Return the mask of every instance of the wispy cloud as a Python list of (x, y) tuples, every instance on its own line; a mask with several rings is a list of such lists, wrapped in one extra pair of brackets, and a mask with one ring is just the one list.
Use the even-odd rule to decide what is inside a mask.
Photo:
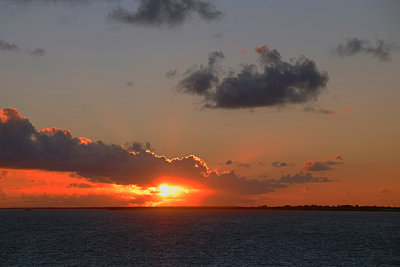
[(375, 45), (369, 40), (365, 39), (353, 38), (348, 38), (345, 43), (340, 43), (334, 50), (333, 48), (333, 53), (337, 55), (342, 57), (346, 57), (355, 55), (360, 54), (370, 55), (377, 58), (381, 61), (386, 61), (390, 60), (392, 51), (396, 47), (392, 42), (388, 42), (384, 40), (380, 39), (376, 40)]
[(168, 70), (165, 75), (166, 75), (167, 78), (172, 79), (176, 77), (178, 72), (177, 70)]
[[(11, 43), (7, 41), (0, 39), (0, 51), (18, 51), (20, 50), (19, 46), (14, 43)], [(38, 49), (31, 50), (27, 50), (25, 51), (31, 55), (41, 57), (45, 55), (46, 53), (46, 51), (45, 50), (41, 48), (36, 48)]]
[(239, 167), (249, 168), (251, 166), (250, 163), (245, 162), (241, 162), (229, 160), (228, 160), (223, 164), (228, 165)]
[(179, 81), (177, 88), (185, 93), (189, 93), (204, 96), (207, 100), (213, 98), (213, 92), (210, 92), (212, 88), (219, 83), (219, 75), (220, 61), (225, 57), (221, 51), (216, 51), (209, 54), (208, 62), (207, 66), (200, 65), (200, 67), (194, 67), (187, 70), (185, 74), (185, 78)]
[(343, 163), (343, 158), (339, 155), (336, 156), (325, 161), (317, 161), (309, 160), (305, 162), (304, 163), (301, 169), (301, 171), (305, 172), (309, 172), (309, 171), (313, 172), (324, 171), (332, 170), (332, 166), (334, 165), (338, 165)]
[(0, 52), (1, 50), (4, 51), (18, 51), (19, 49), (19, 48), (16, 44), (8, 42), (4, 40), (0, 39)]
[(281, 177), (278, 181), (282, 183), (292, 184), (311, 183), (331, 182), (333, 181), (333, 180), (326, 177), (315, 177), (313, 176), (309, 173), (297, 173), (299, 174), (291, 175), (285, 175)]
[(45, 55), (46, 53), (46, 51), (45, 50), (41, 48), (38, 48), (32, 51), (29, 51), (29, 52), (31, 55), (41, 57)]

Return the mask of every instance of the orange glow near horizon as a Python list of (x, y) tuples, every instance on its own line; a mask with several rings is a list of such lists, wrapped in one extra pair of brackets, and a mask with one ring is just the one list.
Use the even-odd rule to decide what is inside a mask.
[(213, 190), (208, 189), (202, 184), (195, 181), (177, 177), (163, 176), (154, 181), (154, 184), (158, 184), (158, 187), (149, 187), (149, 189), (153, 191), (160, 200), (157, 202), (147, 203), (151, 206), (195, 206), (200, 205), (204, 197), (213, 193)]
[(80, 205), (72, 203), (72, 199), (77, 199), (81, 201), (83, 206), (193, 206), (200, 205), (203, 198), (213, 192), (200, 184), (187, 179), (183, 179), (175, 177), (161, 177), (150, 184), (145, 186), (141, 186), (132, 184), (128, 185), (123, 185), (112, 183), (108, 183), (94, 182), (89, 179), (82, 177), (77, 177), (76, 174), (68, 172), (54, 172), (35, 170), (0, 169), (2, 175), (0, 178), (0, 207), (7, 207), (12, 206), (16, 207), (31, 206), (71, 206)]
[[(216, 199), (221, 193), (205, 186), (203, 183), (189, 179), (166, 176), (160, 177), (150, 184), (141, 186), (132, 184), (124, 185), (109, 183), (94, 182), (70, 172), (54, 172), (33, 170), (0, 169), (0, 207), (65, 207), (144, 206), (187, 206), (210, 205), (209, 199)], [(246, 196), (245, 201), (249, 201), (255, 205), (301, 205), (310, 204), (333, 205), (345, 204), (399, 206), (398, 194), (399, 189), (394, 178), (388, 182), (357, 180), (325, 184), (301, 184), (286, 188), (283, 188), (267, 194)]]

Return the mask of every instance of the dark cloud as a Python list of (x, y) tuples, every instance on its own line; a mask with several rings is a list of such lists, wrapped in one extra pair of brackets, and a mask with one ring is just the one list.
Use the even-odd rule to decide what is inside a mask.
[(331, 165), (338, 165), (344, 163), (342, 162), (343, 160), (342, 156), (338, 155), (335, 156), (325, 162), (326, 164)]
[[(7, 42), (7, 41), (0, 39), (0, 52), (1, 50), (6, 51), (19, 51), (19, 47), (16, 44)], [(27, 50), (28, 53), (34, 56), (43, 56), (47, 53), (46, 52), (44, 49), (38, 48), (32, 51)]]
[(325, 171), (332, 170), (332, 165), (338, 165), (343, 163), (343, 158), (340, 156), (338, 155), (334, 157), (325, 161), (315, 161), (309, 160), (305, 162), (302, 168), (302, 171), (307, 171), (305, 172), (312, 171), (310, 172)]
[(166, 77), (170, 79), (171, 79), (175, 78), (177, 74), (177, 70), (170, 70), (166, 72)]
[(134, 84), (133, 83), (132, 81), (128, 81), (126, 84), (126, 87), (130, 87)]
[(334, 181), (326, 177), (314, 177), (309, 173), (297, 173), (299, 174), (291, 175), (285, 175), (281, 177), (278, 181), (278, 182), (287, 184), (302, 183), (317, 183), (326, 182), (330, 182)]
[(34, 50), (29, 52), (30, 54), (36, 56), (40, 57), (45, 55), (46, 53), (46, 51), (44, 49), (38, 48)]
[(374, 43), (376, 44), (371, 44), (371, 41), (357, 38), (349, 38), (346, 42), (338, 45), (333, 51), (333, 53), (338, 55), (342, 57), (352, 56), (358, 54), (363, 54), (370, 55), (377, 58), (381, 61), (386, 61), (390, 60), (392, 51), (396, 46), (392, 43), (379, 39)]
[(204, 174), (208, 170), (204, 162), (194, 156), (170, 160), (162, 156), (157, 156), (148, 151), (142, 151), (149, 146), (145, 145), (140, 146), (135, 142), (129, 148), (132, 152), (117, 145), (109, 145), (99, 141), (94, 143), (85, 138), (74, 138), (69, 131), (55, 128), (37, 131), (28, 119), (21, 117), (18, 111), (14, 109), (8, 108), (0, 111), (0, 166), (5, 168), (34, 169), (53, 171), (65, 171), (76, 172), (78, 176), (86, 177), (93, 182), (114, 182), (118, 184), (132, 184), (145, 185), (152, 182), (157, 178), (163, 175), (167, 176), (186, 177), (196, 180), (204, 179)]
[(182, 25), (195, 12), (201, 19), (209, 21), (220, 18), (222, 15), (221, 11), (217, 10), (215, 6), (209, 1), (195, 0), (139, 0), (139, 5), (136, 11), (132, 12), (129, 11), (123, 7), (118, 5), (108, 15), (110, 19), (127, 24), (158, 26), (165, 25), (172, 27)]
[(0, 39), (0, 52), (1, 50), (4, 51), (18, 51), (19, 49), (19, 48), (16, 44), (10, 43), (4, 40)]
[[(8, 42), (4, 40), (0, 39), (0, 51), (19, 51), (19, 47), (16, 44)], [(27, 51), (28, 53), (34, 56), (43, 56), (47, 53), (46, 52), (44, 49), (38, 48), (32, 51)]]
[[(201, 184), (214, 191), (216, 199), (228, 199), (224, 197), (241, 198), (235, 194), (264, 194), (294, 183), (317, 182), (327, 182), (327, 179), (314, 178), (309, 174), (285, 176), (277, 180), (272, 179), (266, 180), (252, 180), (236, 175), (234, 171), (221, 173), (209, 169), (205, 162), (193, 155), (181, 158), (169, 159), (163, 156), (159, 156), (150, 151), (150, 144), (134, 142), (125, 146), (106, 144), (100, 141), (94, 142), (86, 138), (74, 138), (69, 131), (56, 128), (47, 128), (37, 131), (27, 118), (21, 116), (17, 109), (8, 108), (0, 110), (0, 168), (31, 169), (76, 173), (75, 177), (83, 177), (92, 182), (114, 183), (123, 185), (134, 184), (140, 186), (150, 186), (157, 179), (163, 176), (182, 178)], [(90, 184), (84, 183), (71, 183), (69, 187), (88, 188)]]
[(286, 185), (277, 181), (272, 179), (268, 180), (260, 180), (256, 179), (250, 180), (239, 176), (233, 171), (229, 172), (226, 172), (218, 175), (215, 173), (210, 174), (210, 176), (207, 180), (205, 184), (208, 188), (211, 188), (219, 192), (229, 192), (229, 194), (243, 195), (244, 194), (261, 194), (265, 193), (272, 192), (276, 189), (286, 187)]
[(196, 69), (196, 67), (188, 69), (185, 74), (185, 78), (179, 82), (177, 88), (182, 91), (186, 93), (201, 95), (207, 99), (212, 97), (212, 92), (209, 90), (219, 83), (219, 72), (218, 74), (219, 67), (219, 62), (225, 57), (221, 51), (214, 51), (216, 52), (209, 53), (209, 57), (207, 66), (202, 65)]
[(305, 162), (304, 165), (302, 169), (306, 171), (310, 171), (314, 172), (319, 171), (325, 171), (333, 169), (325, 162), (319, 161), (315, 161), (309, 160)]
[(142, 143), (138, 142), (134, 141), (136, 142), (129, 143), (125, 145), (125, 149), (132, 152), (145, 152), (151, 150), (152, 150), (151, 145), (149, 142)]
[(248, 163), (244, 162), (240, 162), (229, 160), (228, 160), (223, 164), (228, 165), (235, 165), (236, 167), (240, 167), (249, 168), (251, 165)]
[(289, 165), (285, 162), (282, 162), (276, 161), (272, 163), (272, 166), (277, 167), (285, 167)]
[(319, 183), (332, 182), (332, 180), (326, 177), (315, 177), (308, 173), (304, 174), (286, 175), (277, 180), (273, 179), (268, 179), (258, 180), (260, 179), (248, 180), (243, 177), (239, 177), (232, 171), (230, 172), (221, 174), (217, 177), (212, 177), (216, 174), (209, 175), (212, 176), (206, 182), (206, 186), (215, 190), (215, 194), (206, 197), (201, 204), (206, 205), (239, 205), (245, 203), (250, 204), (253, 202), (245, 197), (249, 195), (260, 195), (272, 192), (278, 189), (286, 188), (291, 185), (295, 184), (314, 183)]
[[(229, 72), (228, 76), (221, 79), (220, 75), (225, 72), (220, 70), (218, 64), (210, 65), (210, 60), (215, 59), (216, 64), (224, 58), (222, 52), (215, 52), (210, 54), (209, 59), (209, 63), (205, 68), (202, 64), (199, 68), (190, 68), (186, 73), (184, 79), (179, 82), (177, 87), (180, 91), (200, 95), (204, 97), (204, 107), (213, 108), (224, 108), (229, 109), (284, 106), (288, 104), (302, 104), (316, 100), (318, 96), (326, 86), (328, 79), (327, 73), (319, 71), (314, 61), (303, 56), (297, 59), (293, 59), (289, 62), (283, 61), (279, 52), (274, 49), (269, 49), (266, 45), (255, 49), (259, 56), (258, 62), (261, 66), (261, 72), (256, 64), (242, 64), (240, 72), (238, 73)], [(220, 56), (214, 58), (215, 53)]]

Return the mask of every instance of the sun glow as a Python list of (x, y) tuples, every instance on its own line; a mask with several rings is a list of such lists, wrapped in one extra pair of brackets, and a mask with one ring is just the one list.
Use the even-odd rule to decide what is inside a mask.
[(161, 185), (158, 189), (160, 197), (161, 196), (174, 196), (178, 195), (183, 192), (188, 193), (188, 190), (183, 189), (182, 187), (176, 186)]

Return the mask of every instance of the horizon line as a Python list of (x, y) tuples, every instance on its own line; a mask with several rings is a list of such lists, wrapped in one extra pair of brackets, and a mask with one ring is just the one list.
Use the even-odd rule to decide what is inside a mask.
[(58, 210), (75, 209), (93, 209), (116, 210), (134, 210), (143, 209), (186, 210), (292, 210), (315, 211), (400, 211), (400, 206), (373, 206), (367, 205), (363, 206), (355, 205), (336, 205), (332, 206), (328, 205), (291, 205), (273, 206), (261, 205), (259, 206), (137, 206), (133, 207), (117, 206), (71, 206), (59, 207), (55, 206), (37, 207), (0, 207), (0, 210), (53, 210), (60, 209)]

